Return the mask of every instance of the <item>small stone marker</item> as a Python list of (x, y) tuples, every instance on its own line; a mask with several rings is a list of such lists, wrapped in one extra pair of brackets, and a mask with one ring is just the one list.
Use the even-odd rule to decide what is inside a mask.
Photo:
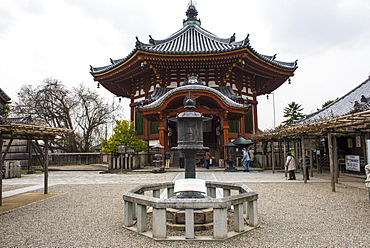
[(174, 184), (174, 193), (185, 192), (195, 192), (206, 193), (207, 190), (205, 180), (197, 179), (178, 179), (180, 180), (176, 180)]

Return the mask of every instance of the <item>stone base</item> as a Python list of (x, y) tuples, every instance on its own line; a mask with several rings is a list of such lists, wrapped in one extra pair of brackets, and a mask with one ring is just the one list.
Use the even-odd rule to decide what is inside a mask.
[[(210, 208), (208, 209), (204, 209), (194, 210), (194, 230), (198, 231), (203, 230), (209, 230), (213, 228), (213, 210), (214, 209)], [(173, 209), (167, 209), (166, 213), (167, 225), (170, 228), (174, 230), (184, 231), (185, 229), (185, 210)]]

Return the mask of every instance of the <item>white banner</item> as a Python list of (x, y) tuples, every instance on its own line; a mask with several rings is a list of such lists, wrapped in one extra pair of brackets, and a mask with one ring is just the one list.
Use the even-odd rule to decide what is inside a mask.
[(360, 171), (360, 156), (354, 155), (347, 155), (345, 156), (346, 166), (346, 170), (356, 171)]

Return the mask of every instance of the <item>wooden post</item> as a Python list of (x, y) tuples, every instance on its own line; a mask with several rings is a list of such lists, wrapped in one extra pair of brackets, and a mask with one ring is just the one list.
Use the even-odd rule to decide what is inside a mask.
[(366, 142), (366, 138), (364, 134), (362, 134), (361, 137), (361, 145), (364, 156), (364, 161), (365, 167), (368, 163), (369, 165), (369, 162), (367, 156)]
[(229, 129), (228, 120), (226, 119), (224, 120), (222, 120), (222, 124), (223, 138), (223, 142), (222, 146), (223, 150), (223, 157), (225, 160), (226, 162), (227, 158), (227, 151), (223, 146), (229, 143)]
[(272, 172), (275, 173), (275, 161), (274, 146), (274, 141), (271, 141), (271, 158), (272, 168)]
[(293, 140), (294, 152), (294, 157), (296, 165), (298, 165), (298, 163), (296, 162), (298, 162), (297, 158), (298, 156), (297, 141), (295, 140)]
[(264, 144), (265, 143), (263, 140), (261, 145), (262, 151), (262, 160), (261, 158), (262, 162), (261, 160), (262, 164), (262, 169), (265, 169), (266, 165), (266, 157), (265, 159), (266, 155), (265, 157), (266, 153), (265, 155)]
[(283, 155), (284, 153), (283, 160), (283, 165), (285, 173), (285, 177), (287, 178), (287, 168), (285, 167), (285, 163), (284, 159), (286, 158), (287, 152), (286, 145), (286, 141), (284, 141), (283, 148)]
[(301, 140), (301, 147), (302, 161), (302, 165), (303, 173), (302, 171), (304, 182), (305, 183), (307, 183), (307, 179), (306, 166), (306, 160), (305, 151), (304, 142), (304, 138), (302, 135)]
[(45, 153), (44, 160), (44, 194), (48, 194), (48, 159), (49, 161), (48, 154), (48, 148), (49, 150), (48, 141), (49, 143), (47, 136), (44, 140), (45, 145), (44, 148), (44, 155)]
[(330, 166), (331, 184), (332, 192), (335, 192), (335, 186), (334, 169), (334, 160), (333, 155), (334, 157), (333, 144), (333, 138), (331, 134), (329, 132), (328, 134), (328, 144), (329, 156)]
[(337, 142), (337, 138), (335, 137), (333, 137), (333, 155), (334, 173), (335, 183), (338, 183), (339, 174), (339, 170), (338, 155)]
[(312, 144), (312, 139), (309, 139), (309, 150), (310, 166), (310, 176), (313, 177), (313, 161), (312, 150), (312, 146), (311, 148)]

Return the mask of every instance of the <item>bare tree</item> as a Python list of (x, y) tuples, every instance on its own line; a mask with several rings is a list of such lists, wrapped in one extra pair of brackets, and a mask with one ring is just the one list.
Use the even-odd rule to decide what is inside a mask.
[(82, 144), (83, 144), (82, 150), (88, 151), (92, 145), (98, 143), (103, 135), (101, 126), (102, 127), (106, 124), (111, 121), (112, 108), (108, 104), (104, 103), (102, 98), (95, 92), (94, 92), (80, 84), (78, 88), (73, 88), (75, 96), (78, 100), (77, 111), (74, 112), (75, 116), (74, 120), (75, 120), (77, 127), (76, 129), (81, 132), (83, 140)]
[(19, 115), (31, 115), (34, 122), (41, 123), (51, 127), (55, 127), (66, 128), (74, 130), (74, 134), (65, 137), (58, 143), (53, 146), (69, 152), (85, 151), (89, 151), (91, 146), (98, 143), (101, 137), (101, 127), (112, 121), (110, 117), (113, 110), (109, 104), (105, 103), (103, 98), (93, 91), (81, 84), (71, 90), (65, 87), (60, 81), (53, 79), (45, 79), (42, 84), (35, 87), (28, 85), (23, 85), (18, 94), (18, 99), (14, 104), (12, 113)]

